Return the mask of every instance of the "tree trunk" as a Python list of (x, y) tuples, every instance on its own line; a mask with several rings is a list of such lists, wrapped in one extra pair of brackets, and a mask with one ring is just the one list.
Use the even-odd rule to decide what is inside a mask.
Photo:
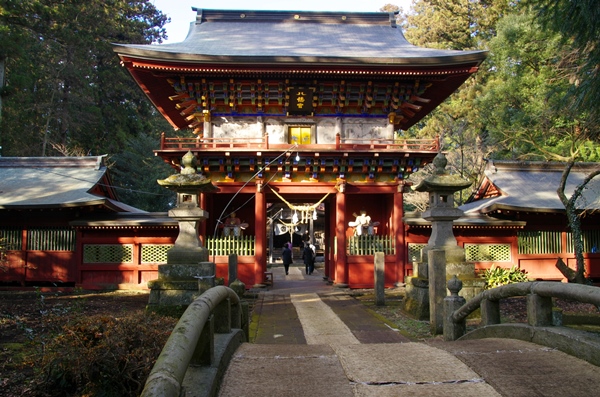
[[(583, 254), (584, 249), (580, 221), (580, 214), (583, 213), (584, 209), (579, 210), (577, 207), (577, 201), (581, 196), (588, 183), (599, 174), (600, 176), (600, 170), (593, 171), (585, 177), (583, 182), (577, 186), (571, 196), (567, 198), (565, 192), (566, 183), (571, 170), (575, 163), (575, 160), (570, 160), (566, 165), (561, 178), (560, 184), (557, 190), (557, 194), (564, 206), (569, 226), (571, 230), (574, 250), (576, 261), (576, 266), (575, 275), (570, 276), (566, 269), (572, 270), (568, 268), (560, 258), (556, 265), (559, 270), (571, 282), (583, 284), (587, 282), (585, 275), (585, 264)], [(564, 266), (561, 268), (559, 262)]]
[[(5, 71), (5, 58), (1, 56), (0, 57), (0, 127), (1, 129), (2, 113), (2, 96), (4, 91)], [(2, 154), (2, 132), (0, 128), (0, 157)]]
[(565, 264), (561, 257), (557, 258), (556, 267), (567, 279), (569, 283), (574, 283), (585, 284), (585, 278), (582, 273), (579, 272), (572, 269)]

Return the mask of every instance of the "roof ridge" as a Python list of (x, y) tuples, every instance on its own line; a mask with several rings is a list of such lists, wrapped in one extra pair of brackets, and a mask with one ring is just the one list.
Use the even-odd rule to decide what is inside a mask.
[(89, 168), (99, 169), (103, 166), (105, 155), (101, 155), (99, 156), (64, 157), (0, 157), (0, 168), (68, 168), (73, 168), (71, 167), (82, 168), (84, 167)]
[[(566, 163), (554, 161), (533, 161), (511, 160), (489, 160), (488, 162), (487, 169), (492, 171), (503, 170), (529, 171), (533, 170), (555, 172), (561, 172), (564, 170)], [(574, 172), (600, 168), (600, 163), (594, 162), (576, 162), (572, 170)]]
[(314, 22), (323, 23), (367, 24), (376, 25), (385, 25), (396, 27), (396, 17), (397, 12), (353, 12), (331, 11), (297, 11), (291, 10), (287, 11), (271, 10), (236, 10), (214, 9), (204, 9), (192, 7), (192, 10), (197, 12), (196, 20), (196, 24), (208, 22), (227, 22), (231, 21), (246, 22), (256, 22), (260, 21), (271, 22), (276, 21), (292, 23)]

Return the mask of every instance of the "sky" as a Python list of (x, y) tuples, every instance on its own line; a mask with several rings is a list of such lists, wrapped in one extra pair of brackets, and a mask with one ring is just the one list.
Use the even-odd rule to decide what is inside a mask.
[(304, 0), (261, 0), (257, 1), (239, 0), (153, 0), (154, 5), (161, 11), (171, 18), (171, 22), (165, 26), (169, 37), (166, 42), (174, 43), (183, 41), (188, 33), (190, 23), (195, 20), (196, 14), (191, 8), (249, 10), (282, 10), (305, 11), (337, 11), (360, 12), (376, 12), (386, 4), (395, 4), (407, 11), (410, 6), (411, 0)]

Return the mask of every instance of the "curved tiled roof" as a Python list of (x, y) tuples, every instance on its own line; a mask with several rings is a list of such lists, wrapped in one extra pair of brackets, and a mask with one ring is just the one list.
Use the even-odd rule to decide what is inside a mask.
[[(489, 198), (476, 200), (459, 207), (467, 213), (488, 213), (498, 210), (506, 210), (536, 212), (564, 212), (564, 207), (557, 195), (557, 191), (565, 165), (561, 163), (540, 162), (489, 161), (485, 174), (486, 181), (481, 185), (498, 191), (497, 196)], [(569, 175), (565, 189), (567, 197), (571, 196), (575, 188), (582, 183), (586, 176), (594, 170), (600, 169), (600, 163), (579, 163), (574, 166)], [(583, 209), (596, 210), (600, 209), (600, 175), (590, 182), (577, 203), (578, 208)]]
[(288, 103), (281, 98), (291, 87), (310, 85), (314, 90), (312, 115), (316, 117), (365, 117), (388, 118), (395, 128), (406, 130), (423, 118), (458, 88), (479, 66), (487, 55), (487, 51), (462, 51), (422, 48), (410, 44), (396, 25), (394, 13), (203, 10), (196, 9), (197, 16), (186, 39), (179, 43), (141, 45), (131, 44), (115, 44), (114, 50), (138, 84), (157, 108), (175, 129), (192, 129), (198, 135), (205, 120), (204, 113), (216, 116), (286, 116)]
[[(98, 205), (113, 211), (140, 212), (140, 210), (117, 201), (107, 176), (107, 169), (104, 163), (104, 156), (88, 156), (84, 157), (0, 157), (0, 209), (31, 209), (76, 207)], [(102, 195), (97, 193), (103, 191)]]
[(197, 20), (191, 24), (187, 38), (181, 43), (142, 45), (116, 45), (115, 49), (119, 54), (137, 56), (145, 58), (185, 62), (282, 63), (359, 64), (380, 64), (422, 66), (454, 65), (469, 62), (479, 63), (486, 57), (486, 51), (458, 51), (423, 48), (412, 45), (405, 38), (400, 28), (395, 26), (394, 14), (382, 13), (302, 12), (290, 11), (245, 11), (223, 10), (197, 10)]

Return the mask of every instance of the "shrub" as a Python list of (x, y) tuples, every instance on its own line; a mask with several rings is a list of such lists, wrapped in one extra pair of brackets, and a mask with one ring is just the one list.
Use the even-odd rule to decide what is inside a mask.
[(529, 281), (528, 276), (526, 271), (514, 266), (513, 265), (510, 269), (501, 267), (497, 267), (496, 265), (492, 265), (491, 269), (486, 269), (480, 276), (485, 280), (486, 284), (486, 289), (488, 289), (512, 283), (525, 282)]
[(52, 391), (50, 395), (88, 395), (109, 397), (114, 396), (138, 396), (142, 391), (145, 381), (178, 319), (165, 317), (150, 313), (137, 312), (118, 318), (102, 315), (96, 315), (81, 319), (63, 326), (59, 335), (48, 341), (43, 356), (41, 368), (44, 378), (40, 385), (45, 390)]

